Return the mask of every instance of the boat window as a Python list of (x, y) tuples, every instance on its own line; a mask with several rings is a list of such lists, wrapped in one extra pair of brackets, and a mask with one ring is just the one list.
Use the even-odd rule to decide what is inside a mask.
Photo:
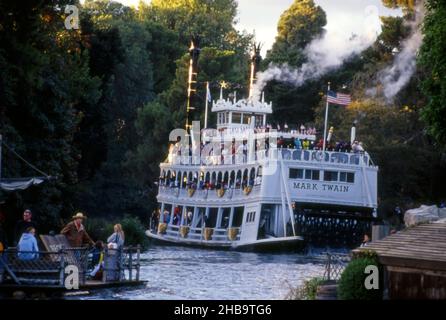
[(244, 207), (235, 207), (234, 210), (234, 214), (232, 224), (231, 228), (232, 227), (239, 227), (242, 225), (243, 217)]
[(324, 171), (324, 181), (338, 181), (338, 172), (336, 171)]
[(305, 172), (305, 179), (310, 180), (320, 180), (320, 171), (318, 170), (314, 170), (306, 169)]
[(347, 182), (352, 183), (354, 183), (355, 174), (353, 172), (349, 172), (348, 174), (347, 172)]
[(242, 117), (241, 113), (233, 113), (232, 116), (232, 123), (236, 124), (240, 124), (241, 122), (241, 117)]
[(304, 170), (302, 169), (300, 169), (290, 168), (289, 173), (289, 178), (292, 179), (303, 179), (304, 174)]
[(250, 124), (251, 120), (251, 116), (248, 114), (243, 114), (243, 122), (241, 123), (246, 124)]
[(340, 176), (339, 181), (343, 182), (354, 183), (354, 173), (352, 172), (340, 172)]
[(263, 126), (263, 115), (255, 115), (255, 126)]

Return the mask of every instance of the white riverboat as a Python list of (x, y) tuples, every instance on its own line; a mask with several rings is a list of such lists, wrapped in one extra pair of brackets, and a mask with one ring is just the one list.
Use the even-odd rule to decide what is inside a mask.
[[(377, 179), (378, 167), (374, 165), (367, 151), (354, 152), (343, 150), (331, 151), (317, 147), (317, 138), (313, 131), (287, 130), (273, 130), (267, 126), (267, 116), (272, 113), (272, 104), (265, 102), (264, 95), (259, 99), (254, 98), (251, 91), (248, 99), (224, 98), (221, 89), (220, 98), (212, 103), (212, 112), (217, 113), (217, 129), (200, 129), (197, 122), (190, 126), (190, 130), (181, 135), (181, 129), (171, 134), (172, 141), (179, 135), (178, 143), (172, 145), (165, 161), (160, 166), (159, 192), (157, 196), (159, 214), (152, 228), (145, 233), (152, 239), (165, 243), (214, 248), (249, 250), (281, 248), (298, 248), (304, 240), (296, 215), (299, 210), (316, 210), (320, 213), (329, 212), (349, 213), (371, 217), (376, 216), (377, 200)], [(303, 143), (296, 148), (294, 142), (297, 138)], [(255, 63), (253, 58), (252, 75), (255, 71)], [(255, 79), (251, 76), (251, 90)]]

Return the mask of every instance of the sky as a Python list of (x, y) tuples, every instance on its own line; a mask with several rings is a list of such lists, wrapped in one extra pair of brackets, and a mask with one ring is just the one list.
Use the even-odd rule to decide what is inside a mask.
[[(385, 8), (382, 4), (381, 0), (315, 0), (315, 2), (323, 8), (327, 15), (328, 23), (326, 27), (328, 32), (333, 35), (340, 34), (349, 36), (354, 33), (369, 32), (380, 30), (379, 25), (376, 25), (378, 19), (373, 19), (374, 16), (400, 15), (402, 11)], [(239, 6), (238, 22), (236, 28), (241, 31), (245, 30), (251, 33), (255, 32), (257, 42), (263, 43), (262, 54), (265, 55), (266, 51), (272, 47), (277, 33), (277, 25), (281, 15), (286, 9), (290, 7), (294, 0), (238, 0)], [(126, 5), (135, 6), (138, 4), (139, 0), (115, 0)], [(147, 3), (151, 0), (143, 0)]]

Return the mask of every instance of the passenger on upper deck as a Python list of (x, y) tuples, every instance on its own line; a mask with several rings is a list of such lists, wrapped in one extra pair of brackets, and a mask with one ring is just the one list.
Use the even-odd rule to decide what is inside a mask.
[(300, 139), (297, 136), (294, 140), (295, 149), (300, 150), (302, 149), (302, 147)]
[(355, 153), (363, 153), (364, 151), (364, 149), (362, 145), (362, 142), (354, 141), (354, 143), (352, 145), (352, 151)]
[(279, 136), (281, 137), (277, 140), (277, 148), (279, 149), (283, 148), (285, 144), (285, 140), (284, 140), (283, 136)]
[(172, 150), (172, 154), (179, 156), (181, 156), (181, 138), (182, 137), (178, 136), (176, 142), (173, 146)]
[(310, 144), (309, 140), (305, 138), (302, 144), (303, 149), (305, 150), (309, 150), (310, 148)]

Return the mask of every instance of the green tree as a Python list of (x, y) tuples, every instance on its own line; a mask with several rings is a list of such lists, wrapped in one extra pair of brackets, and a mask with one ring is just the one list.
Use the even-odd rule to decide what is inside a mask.
[(237, 2), (233, 0), (153, 0), (148, 6), (140, 1), (139, 10), (142, 15), (149, 15), (153, 21), (157, 22), (171, 30), (175, 31), (179, 36), (180, 42), (183, 46), (188, 47), (190, 43), (190, 36), (194, 34), (200, 34), (203, 39), (202, 46), (214, 46), (220, 49), (230, 49), (228, 46), (227, 36), (232, 33), (236, 33), (234, 26), (236, 21), (237, 7)]
[[(307, 45), (313, 40), (322, 36), (324, 32), (323, 28), (327, 22), (325, 12), (311, 0), (296, 0), (281, 16), (278, 25), (278, 34), (271, 50), (267, 52), (267, 57), (262, 63), (264, 69), (271, 63), (280, 64), (287, 64), (298, 69), (306, 60), (304, 51)], [(319, 93), (325, 89), (322, 81), (311, 81), (298, 88), (289, 84), (272, 81), (265, 87), (266, 97), (271, 100), (273, 104), (274, 111), (271, 121), (282, 123), (287, 122), (299, 127), (301, 123), (310, 123), (314, 118), (313, 107), (319, 103), (321, 96)]]
[[(13, 1), (1, 1), (0, 20), (0, 39), (2, 46), (0, 53), (1, 82), (0, 95), (1, 130), (5, 141), (29, 161), (48, 174), (59, 177), (57, 180), (23, 192), (8, 193), (6, 204), (10, 211), (7, 216), (14, 220), (25, 205), (32, 207), (44, 231), (51, 227), (57, 227), (59, 217), (72, 208), (69, 188), (77, 181), (77, 171), (78, 151), (73, 142), (81, 117), (79, 110), (96, 103), (100, 95), (99, 86), (99, 79), (91, 76), (88, 69), (89, 58), (87, 53), (82, 50), (80, 32), (76, 30), (66, 30), (64, 25), (65, 13), (60, 10), (55, 10), (56, 5), (64, 7), (69, 1), (36, 1), (32, 3), (24, 2), (19, 5)], [(3, 163), (3, 176), (18, 177), (35, 176), (36, 172), (14, 158), (8, 153)]]
[(446, 126), (444, 122), (446, 118), (446, 107), (445, 103), (446, 99), (446, 58), (444, 52), (446, 52), (446, 41), (444, 35), (446, 31), (446, 5), (443, 1), (429, 0), (427, 3), (428, 12), (424, 22), (424, 38), (419, 60), (424, 69), (425, 75), (423, 79), (421, 89), (428, 99), (427, 104), (422, 113), (423, 118), (429, 126), (429, 132), (443, 148), (446, 146)]
[(326, 15), (321, 6), (316, 6), (313, 0), (296, 0), (281, 16), (278, 25), (278, 34), (272, 48), (268, 53), (265, 64), (272, 62), (277, 63), (285, 63), (298, 68), (306, 59), (303, 51), (308, 44), (314, 39), (323, 35), (324, 31), (323, 27), (327, 24)]

